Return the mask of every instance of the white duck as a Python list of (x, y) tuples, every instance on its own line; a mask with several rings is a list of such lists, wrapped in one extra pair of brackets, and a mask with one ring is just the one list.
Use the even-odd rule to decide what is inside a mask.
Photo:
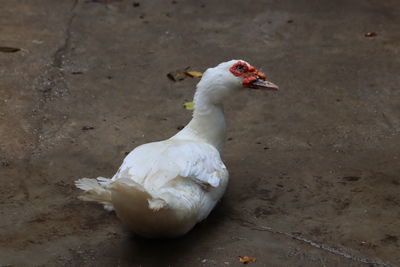
[(96, 179), (84, 178), (76, 181), (76, 186), (85, 192), (80, 198), (84, 200), (102, 203), (108, 211), (114, 209), (117, 215), (127, 227), (135, 233), (147, 237), (175, 237), (185, 234), (197, 223), (206, 218), (224, 193), (228, 182), (228, 172), (220, 157), (224, 144), (226, 127), (223, 110), (222, 101), (228, 95), (243, 88), (260, 89), (279, 89), (276, 85), (265, 80), (265, 75), (243, 60), (230, 60), (207, 70), (198, 84), (194, 99), (195, 107), (192, 120), (186, 127), (169, 139), (162, 141), (145, 144), (136, 148), (127, 155), (117, 173), (110, 179), (100, 177)]

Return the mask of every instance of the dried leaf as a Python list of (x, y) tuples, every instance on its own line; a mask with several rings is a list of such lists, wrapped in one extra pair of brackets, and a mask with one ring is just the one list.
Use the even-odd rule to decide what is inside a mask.
[(122, 0), (92, 0), (92, 2), (99, 3), (105, 3), (106, 4), (120, 1)]
[(168, 73), (167, 76), (167, 77), (173, 81), (181, 81), (185, 79), (186, 77), (186, 70), (190, 67), (187, 67), (187, 68), (174, 71)]
[(242, 263), (246, 264), (250, 262), (256, 262), (256, 258), (247, 256), (239, 256), (239, 261)]
[(9, 167), (10, 165), (10, 163), (6, 160), (5, 159), (0, 161), (0, 165), (4, 167)]
[(17, 52), (21, 50), (20, 48), (8, 47), (0, 47), (0, 52), (9, 53), (13, 53)]
[(82, 130), (91, 130), (95, 128), (92, 126), (84, 126), (83, 125)]
[(187, 102), (183, 104), (183, 107), (187, 110), (193, 110), (194, 108), (194, 102)]
[(347, 177), (343, 177), (342, 179), (348, 181), (357, 181), (362, 177), (354, 176), (345, 176)]
[(194, 71), (186, 71), (186, 73), (185, 71), (186, 75), (191, 76), (189, 77), (197, 78), (202, 77), (202, 72)]
[(367, 32), (367, 34), (366, 32), (364, 36), (367, 37), (373, 37), (377, 36), (377, 33), (375, 32)]

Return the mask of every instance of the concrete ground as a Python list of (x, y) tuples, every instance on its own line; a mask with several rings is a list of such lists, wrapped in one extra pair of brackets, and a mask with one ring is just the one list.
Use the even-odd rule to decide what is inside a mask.
[[(20, 52), (10, 53), (0, 52), (0, 266), (240, 266), (238, 255), (254, 256), (258, 260), (248, 266), (367, 266), (375, 263), (400, 267), (400, 3), (394, 0), (350, 0), (183, 1), (136, 1), (126, 0), (110, 3), (100, 3), (89, 0), (5, 0), (0, 5), (0, 45), (21, 48)], [(140, 144), (169, 137), (190, 120), (191, 114), (180, 105), (191, 99), (197, 80), (188, 78), (180, 82), (171, 82), (165, 75), (170, 71), (187, 67), (200, 71), (232, 58), (245, 59), (264, 71), (282, 89), (276, 93), (253, 91), (234, 96), (225, 104), (229, 125), (229, 132), (223, 157), (231, 175), (230, 185), (222, 202), (210, 216), (186, 236), (175, 240), (145, 240), (134, 237), (123, 229), (115, 214), (107, 212), (99, 205), (78, 201), (74, 180), (83, 177), (112, 176), (127, 152)], [(365, 37), (366, 32), (375, 32), (377, 36)], [(95, 128), (82, 131), (86, 125)]]

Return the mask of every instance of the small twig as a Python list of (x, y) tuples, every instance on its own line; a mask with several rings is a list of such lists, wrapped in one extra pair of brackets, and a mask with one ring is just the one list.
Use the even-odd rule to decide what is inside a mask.
[(266, 231), (277, 234), (283, 235), (291, 238), (308, 244), (314, 247), (327, 251), (331, 253), (351, 260), (362, 263), (375, 265), (379, 265), (387, 267), (392, 267), (392, 266), (383, 262), (371, 260), (370, 259), (357, 257), (347, 253), (331, 247), (326, 246), (322, 244), (319, 244), (311, 240), (289, 233), (275, 230), (270, 227), (262, 226), (258, 226), (256, 225), (255, 227), (251, 227), (251, 229), (261, 231)]

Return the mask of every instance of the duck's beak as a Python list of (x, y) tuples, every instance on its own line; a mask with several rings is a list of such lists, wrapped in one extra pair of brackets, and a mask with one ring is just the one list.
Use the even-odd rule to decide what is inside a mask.
[(250, 88), (255, 89), (272, 90), (277, 90), (280, 88), (277, 85), (271, 82), (258, 78), (253, 82), (251, 84)]

